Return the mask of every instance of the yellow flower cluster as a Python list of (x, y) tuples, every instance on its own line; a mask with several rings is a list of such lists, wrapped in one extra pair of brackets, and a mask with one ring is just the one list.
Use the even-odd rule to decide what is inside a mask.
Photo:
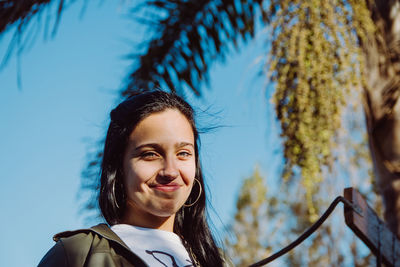
[[(375, 28), (364, 0), (329, 0), (325, 1), (315, 0), (271, 0), (266, 12), (270, 25), (272, 40), (269, 63), (269, 76), (275, 87), (274, 101), (278, 119), (280, 120), (284, 142), (284, 155), (286, 162), (284, 177), (288, 180), (295, 175), (301, 174), (303, 183), (307, 190), (306, 197), (311, 222), (317, 218), (317, 211), (313, 204), (313, 197), (322, 178), (321, 166), (331, 166), (333, 161), (332, 150), (336, 145), (335, 134), (341, 125), (341, 112), (344, 106), (349, 104), (347, 96), (351, 90), (357, 90), (363, 86), (363, 71), (362, 52), (359, 45), (361, 41), (366, 41), (367, 37), (374, 33)], [(294, 168), (300, 168), (300, 173), (294, 173)]]

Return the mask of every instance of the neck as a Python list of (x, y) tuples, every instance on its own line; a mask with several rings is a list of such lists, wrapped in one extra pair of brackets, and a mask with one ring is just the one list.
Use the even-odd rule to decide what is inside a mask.
[(126, 213), (121, 220), (120, 223), (127, 224), (140, 227), (156, 229), (172, 232), (173, 232), (175, 218), (175, 214), (165, 217), (156, 216), (148, 213), (137, 215), (127, 211)]

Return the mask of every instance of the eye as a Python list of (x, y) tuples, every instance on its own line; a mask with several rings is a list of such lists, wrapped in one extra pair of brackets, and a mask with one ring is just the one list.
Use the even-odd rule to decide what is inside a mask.
[(152, 151), (146, 151), (142, 153), (141, 153), (140, 157), (145, 160), (150, 160), (157, 159), (159, 156), (156, 152)]
[(184, 150), (186, 151), (179, 151), (177, 155), (178, 155), (179, 158), (183, 158), (184, 159), (188, 158), (192, 156), (192, 153), (188, 151)]

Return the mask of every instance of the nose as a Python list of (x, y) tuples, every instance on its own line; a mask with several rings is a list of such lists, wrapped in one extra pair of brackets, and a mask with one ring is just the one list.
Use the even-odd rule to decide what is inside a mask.
[(179, 171), (177, 166), (175, 160), (170, 158), (166, 158), (164, 161), (164, 164), (161, 170), (160, 171), (160, 176), (169, 181), (173, 180), (177, 178), (179, 174)]

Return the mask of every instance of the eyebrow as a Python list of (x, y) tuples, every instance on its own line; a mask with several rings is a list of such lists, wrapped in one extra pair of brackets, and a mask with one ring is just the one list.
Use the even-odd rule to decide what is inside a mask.
[[(158, 149), (162, 149), (162, 146), (157, 143), (147, 143), (137, 146), (134, 150), (136, 151), (146, 147), (152, 147)], [(181, 142), (175, 145), (176, 148), (181, 148), (187, 146), (191, 146), (194, 150), (194, 144), (193, 144), (189, 142)]]
[(186, 142), (181, 142), (175, 147), (180, 148), (186, 146), (190, 146), (194, 148), (194, 145), (192, 143)]

